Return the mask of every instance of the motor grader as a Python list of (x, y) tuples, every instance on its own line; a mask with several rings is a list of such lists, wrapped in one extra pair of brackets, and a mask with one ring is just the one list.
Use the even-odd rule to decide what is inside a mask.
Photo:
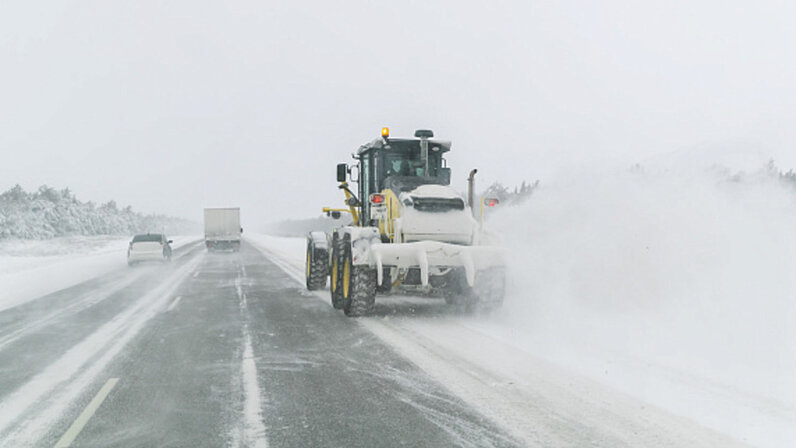
[[(389, 128), (383, 128), (381, 137), (361, 146), (353, 156), (357, 162), (352, 166), (337, 164), (337, 180), (345, 198), (345, 207), (322, 209), (336, 219), (344, 213), (350, 214), (353, 222), (330, 233), (311, 231), (307, 237), (306, 284), (309, 291), (324, 288), (329, 278), (332, 306), (350, 316), (361, 316), (373, 311), (376, 295), (394, 292), (444, 298), (446, 302), (471, 310), (496, 308), (504, 301), (505, 265), (502, 249), (493, 245), (488, 233), (483, 229), (483, 209), (497, 203), (496, 199), (479, 200), (480, 221), (473, 214), (473, 177), (476, 170), (471, 171), (467, 200), (450, 187), (451, 173), (443, 156), (452, 148), (449, 141), (436, 140), (431, 130), (417, 130), (412, 138), (390, 138)], [(350, 189), (349, 180), (357, 184), (357, 192)]]

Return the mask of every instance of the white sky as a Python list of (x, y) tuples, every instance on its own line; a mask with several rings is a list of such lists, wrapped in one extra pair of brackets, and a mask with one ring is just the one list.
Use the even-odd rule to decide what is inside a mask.
[(482, 185), (497, 178), (508, 185), (550, 176), (558, 170), (604, 158), (629, 163), (642, 162), (655, 154), (741, 147), (774, 157), (782, 168), (796, 167), (796, 3), (784, 1), (636, 1), (452, 2), (288, 1), (284, 2), (116, 1), (70, 2), (3, 1), (0, 10), (0, 190), (18, 183), (31, 190), (45, 183), (57, 188), (70, 187), (81, 199), (102, 202), (112, 199), (143, 212), (160, 212), (199, 220), (204, 206), (242, 206), (245, 225), (257, 227), (263, 221), (316, 215), (322, 206), (339, 203), (333, 167), (388, 124), (396, 137), (426, 127), (455, 144), (449, 158), (457, 188), (471, 167), (479, 167)]

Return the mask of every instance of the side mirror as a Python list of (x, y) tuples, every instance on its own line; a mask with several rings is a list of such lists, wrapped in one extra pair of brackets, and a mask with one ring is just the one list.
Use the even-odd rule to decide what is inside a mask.
[(340, 219), (341, 215), (341, 212), (337, 211), (332, 211), (330, 214), (331, 217), (336, 220), (336, 219)]
[(360, 174), (360, 168), (359, 164), (357, 164), (350, 167), (350, 178), (351, 182), (359, 182)]
[(173, 242), (173, 240), (168, 240), (168, 242), (167, 240), (168, 244), (172, 244)]
[(337, 165), (337, 181), (340, 182), (345, 182), (347, 178), (347, 171), (348, 171), (346, 163), (342, 163)]
[(243, 229), (241, 226), (240, 231), (240, 233), (243, 233)]

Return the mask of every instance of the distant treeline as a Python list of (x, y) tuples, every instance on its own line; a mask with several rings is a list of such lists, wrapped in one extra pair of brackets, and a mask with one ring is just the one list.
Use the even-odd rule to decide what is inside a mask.
[(766, 167), (766, 171), (772, 176), (776, 177), (780, 181), (791, 187), (796, 189), (796, 172), (792, 169), (786, 172), (783, 172), (778, 168), (773, 160), (770, 160)]
[(58, 190), (44, 185), (34, 192), (26, 192), (19, 184), (0, 195), (0, 239), (16, 238), (21, 239), (47, 239), (56, 237), (82, 235), (127, 235), (146, 232), (165, 232), (169, 234), (200, 233), (199, 225), (188, 220), (160, 215), (145, 215), (133, 211), (129, 206), (121, 208), (113, 201), (98, 205), (92, 202), (80, 202), (68, 188)]
[[(718, 177), (717, 179), (731, 183), (769, 182), (774, 181), (786, 187), (796, 189), (796, 172), (792, 168), (786, 172), (781, 170), (773, 159), (756, 169), (736, 171), (721, 165), (714, 165), (706, 168), (705, 173)], [(646, 168), (642, 165), (637, 163), (629, 167), (629, 172), (641, 175), (646, 174)]]
[(529, 198), (535, 189), (539, 187), (540, 181), (537, 180), (533, 183), (528, 183), (524, 180), (520, 186), (515, 186), (513, 190), (499, 182), (496, 182), (489, 186), (480, 196), (484, 198), (495, 198), (499, 199), (501, 205), (507, 205), (511, 206), (521, 204)]

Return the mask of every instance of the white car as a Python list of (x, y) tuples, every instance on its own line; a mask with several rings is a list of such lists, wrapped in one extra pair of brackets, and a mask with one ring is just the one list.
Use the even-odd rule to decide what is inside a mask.
[(174, 241), (166, 239), (165, 235), (161, 234), (149, 234), (143, 234), (135, 235), (129, 244), (127, 255), (127, 261), (129, 266), (139, 262), (150, 261), (158, 261), (165, 262), (171, 260), (172, 250), (170, 244)]

